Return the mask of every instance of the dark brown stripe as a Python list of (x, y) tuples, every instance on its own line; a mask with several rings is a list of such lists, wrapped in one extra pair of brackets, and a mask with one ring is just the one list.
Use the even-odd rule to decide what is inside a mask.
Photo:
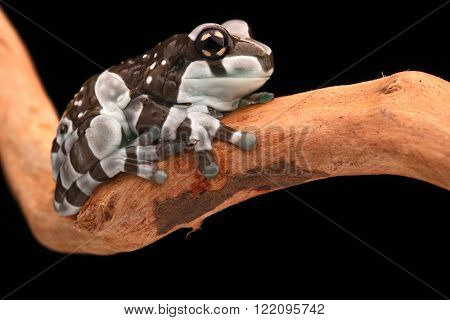
[(167, 142), (161, 145), (160, 146), (157, 150), (157, 156), (158, 156), (160, 160), (162, 160), (172, 155), (182, 153), (185, 149), (186, 145), (184, 141), (176, 141), (172, 142)]
[(64, 140), (61, 146), (61, 150), (64, 155), (68, 155), (67, 154), (65, 146), (66, 140)]
[(136, 147), (128, 147), (130, 148), (126, 148), (126, 160), (124, 166), (124, 171), (128, 173), (137, 174), (138, 168), (137, 164), (137, 160)]
[(141, 134), (138, 138), (138, 145), (141, 146), (146, 146), (152, 143), (151, 139), (150, 139), (149, 135), (144, 133), (145, 134)]
[(218, 60), (214, 61), (208, 61), (208, 64), (211, 71), (215, 76), (223, 76), (227, 75), (227, 72), (223, 65), (221, 60)]
[(233, 134), (234, 133), (238, 131), (239, 130), (237, 130), (225, 125), (220, 125), (216, 133), (216, 138), (219, 140), (226, 141), (230, 141)]
[(266, 55), (262, 56), (258, 56), (259, 63), (261, 64), (262, 68), (265, 72), (269, 71), (273, 66), (273, 52), (270, 52), (272, 53), (268, 56)]
[(87, 139), (84, 132), (75, 143), (70, 150), (70, 160), (72, 165), (76, 172), (83, 174), (87, 172), (95, 163), (99, 161), (92, 152), (87, 142)]
[(152, 144), (157, 140), (160, 138), (160, 127), (152, 127), (147, 130), (149, 131), (142, 134), (138, 137), (138, 145), (143, 146), (147, 146)]
[(54, 198), (56, 202), (61, 203), (65, 194), (66, 190), (62, 184), (60, 174), (58, 174), (55, 191)]
[(87, 114), (82, 118), (85, 118), (82, 123), (79, 124), (78, 131), (78, 135), (79, 135), (85, 132), (90, 126), (91, 121), (97, 116), (100, 114), (98, 111), (94, 111), (96, 112), (90, 112), (88, 116)]
[(106, 174), (101, 166), (100, 162), (99, 162), (89, 170), (89, 173), (94, 180), (101, 182), (108, 180), (109, 178)]
[(136, 124), (136, 129), (139, 135), (140, 135), (148, 131), (151, 127), (155, 126), (156, 127), (161, 128), (169, 112), (169, 108), (163, 105), (157, 103), (149, 99), (142, 100), (143, 108), (139, 117)]
[(208, 150), (206, 150), (202, 151), (196, 152), (197, 162), (198, 167), (201, 172), (204, 172), (205, 168), (209, 166), (214, 162), (214, 158), (212, 153)]
[(185, 119), (180, 125), (177, 130), (176, 136), (178, 141), (188, 141), (191, 134), (192, 129), (191, 128), (191, 123), (190, 119)]
[(137, 158), (136, 147), (134, 146), (132, 147), (130, 147), (126, 148), (126, 157), (129, 159), (136, 160)]
[(67, 202), (73, 206), (80, 207), (84, 204), (89, 197), (81, 191), (78, 187), (76, 183), (74, 183), (69, 189), (66, 193), (66, 198)]
[(52, 145), (51, 152), (53, 153), (57, 153), (59, 151), (60, 147), (60, 146), (57, 141), (56, 138), (55, 138), (52, 143)]

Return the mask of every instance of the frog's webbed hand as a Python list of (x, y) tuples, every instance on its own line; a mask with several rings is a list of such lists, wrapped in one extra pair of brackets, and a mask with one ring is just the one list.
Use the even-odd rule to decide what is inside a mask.
[(269, 92), (257, 92), (242, 98), (239, 102), (239, 107), (243, 107), (248, 105), (257, 104), (261, 104), (269, 102), (273, 100), (274, 98), (274, 94)]
[[(211, 138), (215, 137), (219, 140), (226, 141), (239, 147), (243, 150), (251, 150), (256, 144), (256, 138), (253, 133), (237, 130), (222, 124), (216, 119), (219, 122), (213, 126), (210, 135)], [(212, 178), (218, 174), (219, 168), (217, 164), (215, 163), (213, 154), (211, 153), (212, 148), (210, 139), (205, 134), (206, 130), (200, 130), (203, 134), (202, 140), (199, 140), (195, 145), (197, 160), (199, 171), (207, 178)]]
[(219, 166), (215, 163), (212, 151), (212, 144), (211, 140), (216, 137), (220, 140), (229, 142), (239, 147), (244, 150), (252, 149), (256, 143), (256, 136), (252, 133), (237, 130), (221, 124), (219, 120), (214, 117), (209, 113), (207, 108), (203, 106), (194, 106), (187, 109), (187, 118), (189, 122), (188, 124), (190, 128), (189, 142), (193, 145), (196, 152), (197, 163), (199, 171), (207, 178), (213, 178), (219, 171)]
[(193, 145), (196, 152), (197, 164), (198, 168), (202, 175), (208, 178), (212, 178), (218, 174), (219, 168), (215, 162), (212, 152), (212, 140), (220, 126), (220, 121), (211, 115), (210, 115), (206, 106), (199, 105), (193, 106), (187, 109), (187, 118), (190, 122), (190, 128), (189, 143)]

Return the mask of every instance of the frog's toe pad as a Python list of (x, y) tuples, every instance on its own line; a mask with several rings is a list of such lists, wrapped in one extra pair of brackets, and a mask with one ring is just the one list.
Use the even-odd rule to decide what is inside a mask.
[(167, 177), (167, 176), (166, 172), (162, 170), (158, 170), (152, 175), (151, 179), (154, 183), (158, 184), (162, 184), (166, 181)]
[(242, 136), (239, 145), (239, 147), (244, 150), (250, 150), (254, 148), (256, 144), (256, 137), (253, 133), (247, 132), (242, 132)]
[(202, 167), (202, 172), (201, 172), (204, 177), (208, 179), (214, 178), (218, 173), (219, 171), (219, 167), (216, 163), (212, 162), (206, 166), (203, 169)]

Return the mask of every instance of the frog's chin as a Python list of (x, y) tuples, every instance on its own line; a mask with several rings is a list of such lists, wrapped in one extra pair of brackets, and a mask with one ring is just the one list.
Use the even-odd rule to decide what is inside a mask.
[(204, 104), (220, 111), (230, 111), (235, 109), (240, 99), (254, 92), (264, 85), (266, 81), (271, 77), (265, 76), (263, 77), (222, 77), (210, 78), (184, 79), (179, 89), (178, 98), (178, 102), (181, 103)]

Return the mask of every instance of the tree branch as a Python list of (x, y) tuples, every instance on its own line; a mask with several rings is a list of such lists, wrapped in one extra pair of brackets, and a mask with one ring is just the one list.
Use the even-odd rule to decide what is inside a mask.
[(353, 85), (334, 87), (279, 98), (268, 104), (249, 107), (231, 114), (223, 120), (227, 125), (255, 132), (258, 140), (256, 150), (244, 152), (232, 145), (216, 142), (215, 152), (221, 171), (216, 179), (206, 180), (195, 171), (193, 154), (189, 154), (171, 158), (159, 165), (169, 173), (168, 181), (160, 187), (135, 176), (123, 174), (97, 189), (75, 218), (62, 218), (55, 213), (52, 206), (54, 187), (50, 166), (50, 148), (57, 122), (56, 112), (41, 85), (27, 53), (13, 29), (4, 16), (0, 13), (0, 120), (0, 144), (1, 160), (6, 178), (36, 238), (47, 247), (57, 251), (108, 254), (135, 250), (151, 243), (180, 228), (197, 228), (206, 217), (239, 202), (281, 188), (333, 176), (391, 174), (412, 177), (450, 190), (450, 86), (448, 82), (428, 74), (417, 72), (404, 72), (376, 80)]

